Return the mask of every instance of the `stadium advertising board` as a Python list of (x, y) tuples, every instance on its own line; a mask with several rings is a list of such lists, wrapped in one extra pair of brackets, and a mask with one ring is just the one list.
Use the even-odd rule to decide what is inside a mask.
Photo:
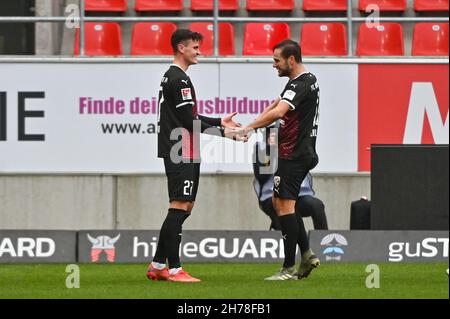
[[(36, 63), (1, 63), (0, 72), (9, 76), (0, 79), (0, 172), (31, 173), (163, 173), (163, 163), (156, 157), (158, 96), (159, 83), (169, 64), (151, 63)], [(320, 119), (317, 147), (320, 160), (315, 172), (351, 173), (370, 170), (370, 144), (432, 143), (449, 144), (448, 124), (448, 64), (424, 65), (398, 65), (318, 64), (307, 64), (308, 69), (317, 76), (320, 87)], [(287, 78), (279, 78), (270, 63), (204, 63), (193, 67), (188, 71), (196, 88), (199, 114), (215, 117), (235, 111), (240, 114), (235, 119), (244, 124), (249, 123), (282, 92)], [(255, 135), (248, 144), (202, 135), (202, 173), (250, 173)]]
[[(158, 92), (161, 79), (168, 66), (167, 64), (114, 64), (0, 64), (2, 73), (7, 73), (9, 77), (0, 77), (0, 133), (0, 171), (24, 173), (35, 172), (106, 173), (163, 173), (163, 162), (156, 157), (157, 143), (157, 130)], [(235, 111), (240, 114), (235, 119), (244, 124), (249, 123), (282, 92), (287, 80), (278, 76), (270, 63), (246, 64), (217, 64), (205, 63), (192, 67), (188, 72), (196, 88), (199, 112), (207, 116), (220, 116)], [(329, 65), (316, 64), (308, 66), (319, 78), (321, 87), (320, 134), (317, 146), (322, 159), (316, 170), (331, 172), (353, 172), (357, 170), (357, 65)], [(251, 172), (252, 153), (256, 135), (248, 144), (202, 135), (202, 172)]]
[[(284, 258), (283, 247), (283, 241), (279, 232), (257, 231), (183, 231), (183, 237), (180, 250), (182, 262), (279, 262)], [(78, 257), (80, 263), (94, 263), (98, 262), (113, 263), (143, 263), (148, 262), (153, 258), (158, 241), (159, 231), (132, 231), (128, 230), (106, 231), (80, 231), (78, 238)]]
[[(323, 262), (443, 262), (448, 261), (449, 233), (445, 231), (310, 231), (311, 246)], [(244, 262), (249, 263), (282, 261), (284, 257), (282, 236), (280, 232), (262, 231), (184, 231), (180, 250), (182, 261), (187, 262)], [(159, 231), (132, 231), (128, 230), (106, 231), (79, 231), (78, 253), (79, 263), (145, 263), (152, 259), (156, 250)]]
[[(82, 231), (18, 230), (0, 230), (0, 263), (147, 263), (153, 258), (156, 248), (159, 234), (158, 230), (102, 230)], [(323, 263), (350, 262), (390, 262), (394, 263), (417, 262), (448, 262), (449, 244), (449, 231), (362, 231), (355, 230), (351, 231), (309, 231), (311, 247)], [(284, 259), (283, 241), (280, 232), (270, 231), (199, 231), (190, 230), (184, 231), (180, 250), (182, 262), (240, 263), (280, 262)]]
[(323, 231), (315, 230), (309, 232), (310, 243), (311, 247), (316, 253), (322, 262), (391, 262), (395, 263), (400, 262), (448, 262), (449, 244), (449, 231), (360, 231), (356, 230), (350, 231)]
[(359, 156), (358, 167), (359, 171), (370, 171), (370, 144), (449, 144), (449, 69), (448, 65), (359, 65)]
[(0, 230), (0, 263), (72, 263), (76, 262), (76, 255), (77, 231), (66, 231), (10, 230)]

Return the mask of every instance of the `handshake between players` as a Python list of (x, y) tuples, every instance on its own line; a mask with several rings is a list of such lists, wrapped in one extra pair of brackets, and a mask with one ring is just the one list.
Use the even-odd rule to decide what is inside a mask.
[(235, 112), (230, 114), (222, 119), (223, 132), (223, 136), (230, 139), (237, 141), (247, 142), (255, 130), (252, 126), (247, 126), (243, 127), (240, 123), (233, 121), (233, 117), (239, 113)]

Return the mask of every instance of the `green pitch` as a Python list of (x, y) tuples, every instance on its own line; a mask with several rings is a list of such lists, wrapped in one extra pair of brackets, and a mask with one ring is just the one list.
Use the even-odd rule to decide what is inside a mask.
[(310, 277), (297, 281), (267, 282), (262, 279), (275, 272), (279, 266), (274, 264), (185, 264), (185, 270), (202, 279), (200, 284), (187, 284), (149, 281), (145, 275), (147, 265), (142, 264), (136, 265), (102, 265), (84, 264), (80, 265), (80, 288), (67, 289), (65, 280), (70, 274), (66, 272), (66, 265), (12, 265), (8, 264), (0, 265), (0, 298), (157, 298), (190, 299), (203, 298), (207, 299), (224, 298), (274, 299), (343, 298), (449, 298), (449, 290), (447, 270), (448, 263), (429, 263), (425, 264), (379, 264), (380, 274), (380, 288), (370, 289), (366, 288), (366, 279), (370, 274), (366, 272), (366, 264), (330, 264), (322, 265), (311, 273)]

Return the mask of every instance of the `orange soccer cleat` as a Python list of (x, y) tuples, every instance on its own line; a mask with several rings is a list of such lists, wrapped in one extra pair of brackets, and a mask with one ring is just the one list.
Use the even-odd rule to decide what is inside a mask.
[(193, 277), (191, 276), (186, 272), (182, 269), (173, 275), (169, 275), (169, 276), (167, 279), (167, 281), (176, 282), (181, 282), (192, 283), (201, 282), (201, 280)]
[(169, 275), (169, 271), (167, 267), (161, 270), (154, 268), (151, 263), (147, 271), (147, 278), (154, 281), (164, 281), (168, 280)]

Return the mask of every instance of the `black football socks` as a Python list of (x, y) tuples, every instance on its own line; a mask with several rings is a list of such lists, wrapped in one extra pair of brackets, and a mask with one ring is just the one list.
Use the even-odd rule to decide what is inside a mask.
[(298, 225), (299, 230), (298, 239), (297, 243), (298, 243), (300, 249), (301, 255), (302, 257), (304, 253), (310, 249), (309, 242), (306, 230), (304, 225), (303, 218), (297, 214), (296, 213), (296, 218)]
[(180, 268), (181, 266), (179, 251), (182, 235), (182, 226), (185, 220), (189, 217), (190, 213), (184, 210), (170, 208), (161, 229), (157, 249), (153, 261), (159, 263), (166, 263), (166, 257), (168, 260), (169, 268)]
[(284, 248), (285, 258), (283, 266), (285, 268), (291, 267), (295, 265), (295, 261), (297, 244), (299, 236), (299, 226), (294, 212), (291, 214), (280, 216), (279, 219), (281, 224), (282, 232), (284, 243)]

